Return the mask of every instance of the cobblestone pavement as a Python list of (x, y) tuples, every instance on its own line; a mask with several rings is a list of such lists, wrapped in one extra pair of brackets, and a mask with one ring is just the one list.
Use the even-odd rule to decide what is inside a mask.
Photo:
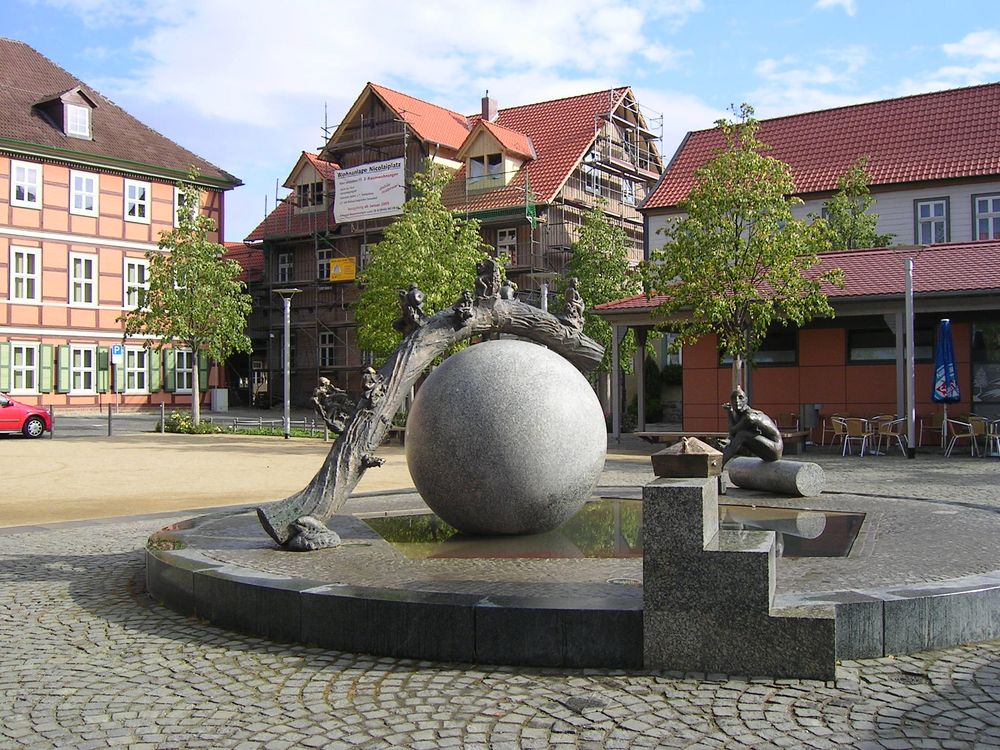
[(597, 670), (575, 672), (437, 664), (324, 651), (241, 636), (178, 615), (149, 600), (143, 592), (142, 544), (151, 530), (174, 519), (166, 518), (58, 526), (38, 531), (0, 534), (0, 644), (0, 748), (228, 748), (251, 749), (381, 747), (431, 748), (652, 747), (755, 748), (780, 747), (955, 748), (1000, 747), (1000, 641), (908, 657), (843, 663), (835, 683), (783, 680), (747, 680), (708, 675), (634, 674)]

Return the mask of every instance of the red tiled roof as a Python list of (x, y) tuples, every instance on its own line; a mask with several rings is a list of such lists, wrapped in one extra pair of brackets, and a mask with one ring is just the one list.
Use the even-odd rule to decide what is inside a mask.
[(438, 106), (379, 85), (369, 82), (368, 87), (382, 99), (385, 103), (405, 120), (408, 125), (422, 140), (441, 144), (458, 151), (472, 127), (465, 116)]
[(480, 120), (479, 124), (494, 136), (505, 150), (513, 154), (529, 159), (536, 159), (536, 153), (530, 137), (518, 132), (486, 120)]
[[(792, 169), (798, 194), (836, 190), (837, 180), (859, 156), (868, 155), (871, 186), (1000, 175), (1000, 83), (995, 83), (850, 106), (760, 121), (759, 140), (773, 147), (765, 153), (787, 163)], [(685, 199), (694, 183), (694, 172), (725, 144), (720, 130), (716, 128), (688, 133), (660, 182), (642, 205), (642, 209), (674, 207)]]
[(459, 170), (443, 196), (446, 205), (472, 212), (524, 205), (526, 178), (538, 204), (551, 202), (594, 141), (600, 124), (594, 120), (600, 115), (614, 110), (630, 89), (623, 87), (577, 96), (500, 110), (495, 123), (510, 131), (520, 133), (529, 138), (535, 149), (536, 158), (525, 165), (506, 188), (465, 195), (465, 169)]
[(304, 151), (303, 155), (325, 180), (333, 181), (335, 172), (339, 169), (339, 165), (322, 159), (316, 154)]
[(334, 217), (332, 201), (330, 201), (325, 211), (295, 213), (294, 195), (289, 195), (279, 203), (244, 240), (248, 242), (271, 239), (301, 237), (320, 231), (331, 231), (337, 227)]
[[(905, 291), (905, 258), (914, 259), (913, 284), (914, 294), (959, 294), (965, 292), (991, 292), (1000, 290), (1000, 241), (989, 240), (976, 242), (847, 251), (823, 254), (815, 272), (838, 267), (843, 270), (845, 283), (843, 289), (824, 284), (821, 290), (832, 299), (883, 296), (902, 296)], [(621, 311), (652, 309), (664, 301), (665, 295), (657, 295), (647, 300), (644, 294), (596, 305), (594, 310)]]
[[(197, 167), (204, 182), (226, 189), (242, 184), (240, 180), (153, 130), (24, 43), (0, 37), (0, 149), (16, 152), (37, 151), (71, 161), (89, 161), (119, 170), (158, 175), (171, 180), (184, 178), (192, 165)], [(69, 137), (35, 105), (55, 98), (78, 87), (86, 98), (96, 103), (91, 122), (93, 140)]]
[(250, 283), (262, 280), (264, 264), (262, 248), (258, 247), (252, 247), (236, 242), (224, 242), (225, 251), (224, 257), (229, 260), (234, 260), (242, 267), (243, 271), (239, 278), (246, 283)]

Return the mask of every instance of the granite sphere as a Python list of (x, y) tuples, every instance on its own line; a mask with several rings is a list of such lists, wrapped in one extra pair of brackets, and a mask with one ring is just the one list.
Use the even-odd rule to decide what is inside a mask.
[(591, 495), (599, 479), (606, 457), (607, 437), (603, 410), (591, 386), (579, 371), (560, 355), (533, 343), (506, 339), (480, 343), (452, 355), (433, 371), (418, 391), (407, 420), (406, 453), (410, 474), (422, 498), (439, 517), (464, 533), (485, 535), (541, 533), (556, 528), (578, 511)]

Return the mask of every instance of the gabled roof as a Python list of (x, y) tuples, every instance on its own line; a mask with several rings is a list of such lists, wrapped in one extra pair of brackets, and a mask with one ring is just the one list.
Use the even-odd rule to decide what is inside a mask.
[(328, 142), (333, 145), (341, 136), (344, 130), (352, 124), (370, 96), (377, 96), (389, 108), (398, 115), (421, 140), (432, 143), (437, 143), (458, 151), (472, 127), (466, 116), (374, 83), (368, 82)]
[[(902, 296), (905, 291), (905, 258), (914, 259), (913, 282), (914, 296), (1000, 292), (1000, 241), (988, 240), (975, 242), (843, 251), (822, 254), (815, 273), (836, 267), (844, 271), (844, 288), (839, 288), (824, 284), (821, 291), (833, 300), (841, 299)], [(640, 295), (596, 305), (594, 309), (610, 313), (650, 310), (665, 300), (665, 295), (657, 294), (650, 299)]]
[(536, 153), (530, 138), (522, 133), (500, 126), (493, 122), (480, 119), (476, 124), (456, 156), (461, 159), (471, 145), (476, 141), (478, 134), (484, 130), (492, 135), (506, 152), (520, 157), (525, 160), (536, 158)]
[[(929, 181), (1000, 176), (1000, 82), (977, 86), (874, 102), (760, 121), (758, 139), (772, 147), (766, 154), (790, 164), (799, 195), (836, 190), (837, 180), (859, 156), (867, 155), (872, 187)], [(689, 132), (652, 194), (643, 203), (641, 210), (674, 207), (684, 200), (694, 183), (695, 171), (725, 145), (719, 128)]]
[(340, 168), (337, 164), (320, 159), (317, 154), (303, 151), (295, 165), (282, 185), (287, 188), (292, 188), (296, 184), (295, 179), (303, 167), (307, 164), (312, 165), (326, 181), (333, 181), (335, 172)]
[(70, 97), (74, 94), (78, 95), (88, 102), (93, 109), (99, 105), (94, 96), (90, 94), (81, 86), (75, 86), (71, 88), (52, 95), (42, 97), (39, 101), (35, 102), (36, 106), (42, 105), (56, 101), (63, 101)]
[(245, 283), (250, 283), (262, 280), (264, 266), (263, 253), (261, 247), (251, 247), (239, 242), (224, 242), (225, 249), (224, 258), (235, 261), (240, 265), (243, 271), (238, 278)]
[(629, 90), (626, 86), (577, 96), (499, 110), (495, 124), (510, 131), (522, 134), (529, 139), (535, 149), (536, 159), (527, 163), (506, 188), (466, 195), (464, 183), (466, 171), (460, 170), (443, 195), (446, 205), (472, 212), (525, 205), (525, 179), (537, 203), (549, 203), (554, 199), (577, 165), (591, 147), (597, 135), (597, 116), (614, 111)]
[(332, 231), (337, 227), (333, 211), (333, 202), (329, 200), (325, 211), (295, 212), (295, 194), (290, 194), (280, 201), (275, 208), (269, 212), (260, 224), (245, 237), (245, 242), (253, 242), (268, 239), (287, 239), (304, 237), (316, 232)]
[[(241, 184), (240, 180), (153, 130), (24, 43), (0, 37), (0, 151), (74, 163), (87, 163), (102, 167), (173, 180), (186, 178), (190, 167), (195, 166), (200, 172), (200, 184), (228, 189)], [(97, 104), (91, 124), (93, 138), (89, 140), (70, 137), (39, 111), (35, 104), (47, 101), (77, 88), (84, 97)]]

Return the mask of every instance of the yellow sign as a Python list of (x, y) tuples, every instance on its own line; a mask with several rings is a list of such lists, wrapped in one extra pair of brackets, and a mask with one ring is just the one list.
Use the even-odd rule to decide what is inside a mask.
[(357, 274), (356, 259), (352, 257), (346, 258), (334, 258), (330, 260), (330, 267), (329, 280), (332, 282), (355, 280)]

